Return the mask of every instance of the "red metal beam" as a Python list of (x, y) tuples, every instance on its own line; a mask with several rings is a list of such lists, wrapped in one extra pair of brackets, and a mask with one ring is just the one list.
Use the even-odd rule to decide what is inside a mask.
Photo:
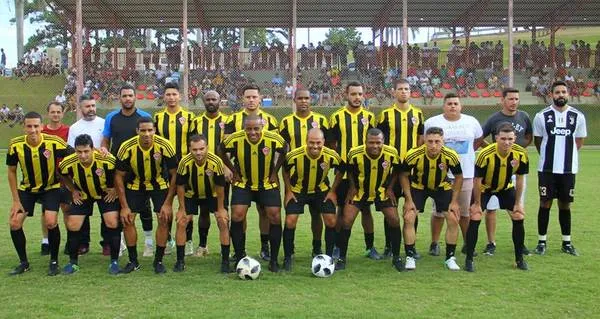
[(209, 23), (206, 20), (204, 9), (202, 3), (198, 0), (194, 0), (194, 5), (198, 22), (199, 25), (201, 29), (207, 29), (207, 30), (211, 28)]

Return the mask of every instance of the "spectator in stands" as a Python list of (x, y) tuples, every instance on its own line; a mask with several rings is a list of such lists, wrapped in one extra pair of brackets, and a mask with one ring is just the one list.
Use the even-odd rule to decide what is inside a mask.
[[(595, 82), (594, 89), (594, 95), (599, 103), (600, 103), (600, 80), (598, 80)], [(596, 54), (598, 54), (597, 52)], [(599, 43), (600, 45), (600, 42)]]
[(0, 108), (0, 120), (3, 124), (4, 123), (8, 121), (8, 116), (10, 112), (10, 110), (6, 104), (3, 104), (2, 108)]
[(407, 80), (410, 86), (411, 90), (418, 90), (418, 87), (419, 79), (416, 74), (414, 74), (407, 77)]
[(275, 73), (271, 81), (272, 84), (276, 86), (283, 86), (284, 79), (278, 74), (280, 73)]
[(3, 48), (1, 48), (0, 51), (0, 74), (4, 76), (5, 75), (6, 59), (6, 55)]
[(65, 97), (64, 91), (60, 91), (56, 96), (54, 100), (59, 103), (62, 104), (64, 104), (66, 101), (66, 95)]
[(564, 78), (565, 83), (566, 82), (568, 86), (573, 86), (575, 83), (575, 79), (571, 73), (570, 70)]
[[(529, 79), (528, 87), (530, 92), (531, 91), (534, 95), (535, 94), (538, 84), (540, 80), (538, 73), (533, 73)], [(526, 86), (526, 90), (527, 92), (527, 88)]]
[(547, 104), (548, 103), (547, 99), (550, 92), (549, 91), (548, 82), (546, 81), (541, 81), (537, 88), (536, 94), (537, 96), (542, 98), (544, 102), (544, 104)]
[(432, 104), (434, 96), (434, 90), (432, 85), (428, 83), (423, 86), (422, 90), (423, 102), (426, 106), (428, 104), (427, 101), (429, 98), (429, 104)]
[(322, 87), (321, 85), (320, 99), (318, 104), (321, 106), (329, 106), (332, 101), (331, 91), (332, 89), (330, 84), (328, 82), (330, 81), (324, 81)]
[(292, 85), (290, 81), (287, 81), (285, 88), (285, 96), (286, 100), (293, 100), (294, 87)]

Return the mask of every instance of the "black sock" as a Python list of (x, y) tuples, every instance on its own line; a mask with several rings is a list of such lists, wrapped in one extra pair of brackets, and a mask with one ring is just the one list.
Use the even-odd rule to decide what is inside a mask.
[(466, 259), (472, 261), (474, 252), (478, 238), (478, 228), (480, 224), (480, 221), (471, 220), (469, 224), (469, 225), (466, 236), (467, 254)]
[(513, 226), (512, 231), (512, 237), (514, 246), (515, 256), (515, 261), (519, 261), (523, 260), (523, 255), (522, 251), (524, 243), (525, 232), (523, 220), (513, 220), (512, 222)]
[(269, 234), (262, 234), (261, 232), (260, 236), (261, 244), (261, 250), (266, 250), (268, 249), (269, 239)]
[(67, 240), (69, 244), (69, 251), (70, 263), (77, 264), (78, 262), (78, 251), (80, 243), (82, 236), (81, 231), (73, 231), (67, 230)]
[(58, 256), (60, 244), (60, 232), (58, 224), (57, 226), (51, 229), (48, 229), (48, 235), (50, 254), (50, 260), (53, 261), (58, 261)]
[(394, 258), (399, 258), (400, 256), (401, 235), (401, 231), (400, 227), (391, 227), (387, 226), (389, 227), (388, 233), (389, 231), (390, 245), (391, 251)]
[[(538, 234), (541, 235), (545, 235), (547, 234), (548, 226), (549, 222), (550, 208), (545, 208), (539, 207), (538, 214)], [(545, 243), (545, 240), (539, 240), (540, 243)]]
[(373, 248), (374, 244), (374, 233), (364, 233), (364, 239), (366, 247), (366, 250)]
[(169, 241), (169, 242), (173, 240), (173, 238), (171, 234), (173, 221), (172, 219), (168, 221), (167, 226), (168, 232), (168, 236), (167, 241)]
[(20, 262), (25, 263), (29, 262), (28, 261), (28, 260), (26, 252), (26, 238), (24, 232), (22, 228), (21, 228), (17, 230), (11, 230), (10, 232), (13, 243), (20, 260)]
[(351, 230), (349, 229), (341, 229), (339, 233), (338, 240), (338, 246), (340, 250), (340, 258), (342, 259), (346, 259), (349, 240), (349, 239), (351, 235)]
[(206, 247), (207, 243), (207, 239), (209, 230), (209, 228), (199, 227), (199, 236), (200, 240), (199, 242), (199, 246), (204, 247)]
[(326, 254), (331, 257), (333, 254), (333, 250), (335, 242), (335, 228), (333, 227), (326, 227), (325, 232), (325, 238)]
[(414, 226), (415, 232), (415, 236), (417, 233), (419, 219), (418, 216), (418, 212), (415, 217)]
[(229, 261), (230, 249), (230, 245), (221, 245), (221, 254), (222, 260), (223, 262), (227, 262)]
[(121, 238), (119, 229), (117, 228), (108, 228), (107, 226), (105, 237), (106, 235), (106, 241), (110, 245), (110, 249), (111, 261), (117, 261), (119, 256), (120, 248), (120, 242)]
[(141, 212), (140, 213), (140, 218), (142, 225), (143, 231), (152, 231), (153, 229), (152, 214), (150, 208), (147, 208), (147, 211)]
[(313, 239), (312, 242), (313, 252), (321, 251), (322, 247), (322, 241), (319, 239)]
[[(570, 236), (571, 234), (571, 213), (570, 209), (559, 209), (559, 221), (561, 230), (561, 234), (564, 236)], [(570, 240), (568, 241), (564, 241), (563, 239), (563, 245), (570, 244)]]
[(449, 258), (454, 257), (455, 254), (456, 244), (446, 244), (446, 260), (451, 259)]
[(245, 249), (243, 237), (243, 222), (232, 221), (230, 228), (230, 234), (234, 248), (235, 252), (235, 257), (240, 260), (245, 254)]
[(129, 261), (132, 263), (138, 263), (138, 257), (137, 250), (137, 246), (133, 245), (135, 246), (127, 246)]
[(80, 230), (81, 234), (80, 244), (89, 244), (90, 242), (90, 220), (89, 216), (86, 216), (84, 219), (83, 223)]
[(156, 264), (163, 261), (164, 254), (166, 246), (159, 246), (157, 243), (155, 255), (154, 264)]
[(193, 233), (193, 219), (189, 221), (186, 227), (186, 241), (192, 241)]
[(184, 262), (185, 250), (185, 245), (177, 245), (176, 248), (176, 255), (177, 261), (179, 261)]
[(280, 245), (281, 245), (282, 231), (281, 224), (270, 224), (269, 234), (270, 254), (271, 262), (277, 262), (277, 258), (279, 253)]
[(409, 244), (411, 245), (406, 244), (404, 245), (405, 249), (405, 253), (407, 256), (414, 257), (415, 245), (416, 244)]
[(285, 258), (289, 258), (291, 257), (293, 253), (294, 243), (295, 232), (295, 228), (289, 228), (285, 227), (283, 231), (283, 236), (284, 256)]

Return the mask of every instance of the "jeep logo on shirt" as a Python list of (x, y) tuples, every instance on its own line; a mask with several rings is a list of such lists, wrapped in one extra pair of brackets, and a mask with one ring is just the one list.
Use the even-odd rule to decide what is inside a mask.
[(571, 131), (571, 130), (566, 128), (562, 128), (554, 127), (550, 132), (551, 134), (561, 136), (570, 136), (572, 132)]

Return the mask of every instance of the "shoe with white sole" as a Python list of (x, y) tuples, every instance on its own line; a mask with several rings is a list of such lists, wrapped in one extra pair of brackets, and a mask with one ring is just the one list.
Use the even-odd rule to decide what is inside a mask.
[(416, 268), (416, 260), (414, 257), (408, 256), (406, 257), (405, 268), (407, 270), (415, 270)]
[(190, 241), (187, 241), (185, 245), (185, 256), (190, 256), (194, 254), (194, 248), (193, 243), (190, 239)]
[(209, 252), (208, 248), (206, 247), (204, 247), (198, 246), (194, 255), (194, 256), (199, 257), (203, 257), (208, 256)]
[(173, 251), (175, 248), (176, 244), (174, 240), (169, 240), (171, 241), (167, 241), (167, 244), (165, 248), (164, 254), (166, 255), (170, 255)]
[(154, 245), (150, 244), (145, 244), (143, 252), (143, 257), (150, 257), (154, 256)]
[(455, 256), (451, 257), (445, 261), (445, 267), (449, 270), (454, 271), (458, 271), (461, 269), (457, 263), (456, 260)]

